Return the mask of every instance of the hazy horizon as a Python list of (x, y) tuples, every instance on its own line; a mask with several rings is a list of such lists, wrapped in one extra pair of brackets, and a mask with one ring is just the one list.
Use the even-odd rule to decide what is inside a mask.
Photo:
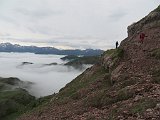
[[(46, 45), (42, 46), (38, 46), (29, 44), (25, 45), (19, 44), (18, 43), (16, 44), (9, 42), (0, 42), (0, 44), (7, 43), (14, 45), (26, 46), (30, 46), (43, 47), (51, 47), (61, 50), (76, 50), (76, 48), (59, 48), (52, 46), (48, 45), (44, 46)], [(87, 48), (85, 49), (83, 48), (78, 49), (81, 50), (92, 49), (92, 48)], [(94, 50), (96, 50), (96, 48), (94, 49), (93, 47), (93, 51)], [(98, 49), (98, 48), (97, 47), (97, 49)], [(18, 51), (18, 53), (19, 53), (19, 52)], [(55, 53), (55, 55), (56, 55), (56, 54)]]

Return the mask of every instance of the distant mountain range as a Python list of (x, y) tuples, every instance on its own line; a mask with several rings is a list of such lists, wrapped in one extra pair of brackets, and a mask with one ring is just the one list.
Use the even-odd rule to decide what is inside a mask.
[(99, 55), (103, 53), (104, 51), (99, 49), (93, 50), (95, 49), (90, 49), (82, 50), (78, 49), (72, 50), (63, 50), (57, 49), (53, 47), (45, 47), (29, 46), (22, 46), (18, 44), (5, 43), (1, 43), (0, 46), (0, 52), (26, 52), (38, 54), (49, 54), (64, 55), (77, 55), (92, 56)]

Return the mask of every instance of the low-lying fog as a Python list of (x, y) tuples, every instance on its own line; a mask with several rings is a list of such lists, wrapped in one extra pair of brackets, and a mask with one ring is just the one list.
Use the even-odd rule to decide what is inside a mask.
[[(57, 92), (63, 87), (77, 76), (83, 72), (88, 66), (86, 66), (82, 69), (80, 70), (72, 68), (74, 67), (69, 67), (62, 65), (65, 63), (60, 58), (65, 56), (55, 55), (40, 55), (29, 53), (0, 53), (0, 77), (16, 77), (23, 81), (29, 81), (34, 83), (29, 91), (31, 94), (37, 97), (39, 97), (49, 95)], [(48, 65), (46, 64), (51, 64), (49, 63), (58, 63), (58, 65)]]

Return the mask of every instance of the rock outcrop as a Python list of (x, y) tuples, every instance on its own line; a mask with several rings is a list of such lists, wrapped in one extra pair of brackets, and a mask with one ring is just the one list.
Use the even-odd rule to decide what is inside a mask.
[[(153, 11), (147, 16), (138, 22), (128, 27), (128, 37), (124, 40), (122, 42), (119, 48), (115, 50), (111, 50), (104, 52), (101, 58), (101, 61), (87, 70), (59, 91), (59, 93), (54, 96), (47, 105), (44, 106), (40, 109), (38, 109), (31, 113), (25, 114), (18, 119), (21, 120), (83, 120), (160, 120), (160, 23), (160, 12), (159, 7)], [(144, 43), (139, 43), (139, 31), (144, 32), (148, 37), (144, 38)]]
[(160, 5), (159, 7), (150, 13), (145, 17), (139, 21), (135, 23), (134, 23), (128, 27), (128, 35), (129, 37), (134, 35), (135, 34), (136, 34), (144, 30), (145, 30), (155, 27), (159, 27), (160, 25)]

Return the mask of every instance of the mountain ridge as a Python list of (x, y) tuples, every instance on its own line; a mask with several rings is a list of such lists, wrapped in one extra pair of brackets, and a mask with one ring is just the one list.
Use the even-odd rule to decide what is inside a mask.
[(22, 46), (18, 44), (4, 43), (0, 43), (0, 52), (19, 52), (23, 53), (24, 52), (28, 52), (38, 54), (50, 54), (65, 55), (77, 55), (92, 56), (99, 55), (103, 53), (103, 50), (97, 49), (93, 50), (95, 49), (90, 49), (82, 50), (78, 49), (72, 50), (63, 50), (57, 49), (53, 47), (45, 47), (29, 46)]

